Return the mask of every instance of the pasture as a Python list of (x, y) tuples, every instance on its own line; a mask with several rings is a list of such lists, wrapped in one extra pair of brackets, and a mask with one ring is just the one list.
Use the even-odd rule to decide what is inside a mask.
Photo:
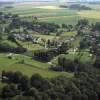
[(93, 9), (91, 11), (87, 10), (88, 11), (71, 10), (67, 8), (61, 8), (58, 6), (45, 6), (47, 5), (43, 6), (34, 6), (34, 4), (30, 3), (32, 4), (28, 3), (30, 4), (17, 4), (13, 5), (13, 8), (10, 8), (8, 9), (5, 7), (0, 8), (0, 11), (2, 11), (6, 13), (10, 12), (8, 13), (18, 14), (18, 15), (26, 20), (30, 20), (31, 21), (33, 20), (32, 16), (37, 16), (39, 20), (39, 21), (48, 22), (56, 23), (61, 24), (63, 23), (68, 24), (76, 24), (79, 19), (86, 18), (92, 22), (100, 21), (100, 10), (99, 12), (100, 8), (99, 5), (87, 5)]
[(15, 43), (8, 40), (2, 40), (4, 41), (0, 41), (0, 45), (2, 45), (2, 44), (6, 46), (14, 47), (18, 47), (19, 46)]
[(61, 34), (61, 37), (69, 37), (74, 36), (78, 33), (75, 31), (71, 32), (63, 32), (65, 33)]
[(79, 16), (86, 18), (87, 18), (100, 19), (100, 11), (80, 11), (82, 12), (78, 12)]
[(96, 58), (91, 56), (91, 55), (87, 50), (78, 52), (79, 51), (75, 52), (73, 50), (72, 48), (71, 51), (70, 49), (68, 54), (62, 54), (54, 58), (52, 61), (53, 64), (57, 64), (59, 62), (57, 61), (58, 57), (65, 57), (67, 59), (74, 61), (76, 59), (78, 59), (80, 62), (85, 63), (94, 63), (95, 59)]
[[(31, 75), (35, 74), (39, 74), (44, 77), (46, 78), (50, 78), (63, 75), (67, 77), (72, 77), (73, 75), (72, 73), (60, 72), (56, 72), (49, 69), (49, 66), (51, 66), (47, 63), (43, 63), (32, 59), (32, 58), (22, 55), (13, 54), (13, 58), (11, 59), (10, 59), (6, 56), (9, 54), (5, 53), (7, 54), (0, 53), (0, 71), (4, 70), (7, 71), (12, 71), (14, 72), (19, 71), (26, 75), (30, 77)], [(24, 60), (24, 63), (20, 64), (22, 63), (18, 63), (23, 60)]]
[(37, 50), (45, 48), (44, 47), (38, 44), (34, 44), (31, 42), (25, 42), (19, 41), (17, 42), (21, 44), (19, 45), (21, 45), (25, 48), (26, 48), (30, 51), (34, 51)]

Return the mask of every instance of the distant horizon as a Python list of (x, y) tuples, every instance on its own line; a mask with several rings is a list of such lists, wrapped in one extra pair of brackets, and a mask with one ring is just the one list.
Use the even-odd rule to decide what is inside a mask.
[(39, 2), (45, 1), (52, 2), (56, 1), (63, 2), (100, 2), (100, 0), (0, 0), (0, 2), (33, 2), (31, 1), (35, 2), (33, 1), (37, 2), (41, 1)]
[(84, 2), (82, 3), (88, 2), (86, 3), (91, 2), (100, 2), (100, 0), (0, 0), (0, 2), (6, 2), (4, 3), (8, 2), (17, 3), (22, 3), (27, 2), (25, 3), (30, 2), (53, 2), (51, 3), (56, 2), (64, 3), (67, 2), (75, 2), (79, 3), (77, 2), (81, 3)]

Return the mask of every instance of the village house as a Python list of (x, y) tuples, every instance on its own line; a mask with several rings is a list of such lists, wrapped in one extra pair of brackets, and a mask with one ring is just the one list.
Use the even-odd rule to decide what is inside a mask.
[(32, 35), (24, 34), (25, 33), (21, 34), (16, 34), (16, 33), (12, 35), (13, 38), (23, 41), (28, 40), (26, 41), (30, 41), (33, 40), (33, 36)]

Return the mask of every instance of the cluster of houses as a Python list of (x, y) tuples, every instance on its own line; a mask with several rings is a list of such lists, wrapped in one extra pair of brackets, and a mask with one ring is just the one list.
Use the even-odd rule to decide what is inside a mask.
[(31, 34), (18, 33), (14, 33), (10, 36), (13, 38), (17, 40), (24, 41), (30, 41), (35, 44), (39, 44), (43, 42), (41, 37), (38, 37)]
[(92, 33), (85, 35), (85, 38), (92, 44), (96, 43), (99, 47), (100, 45), (100, 33), (97, 31), (93, 32), (90, 32)]
[(29, 41), (33, 40), (33, 36), (28, 34), (20, 33), (22, 34), (18, 34), (14, 33), (16, 34), (12, 34), (12, 36), (14, 39), (18, 39), (19, 40), (24, 41), (28, 40)]
[[(10, 36), (13, 38), (21, 41), (30, 41), (34, 44), (39, 44), (45, 47), (46, 49), (51, 48), (57, 48), (61, 46), (63, 42), (64, 43), (68, 43), (71, 42), (75, 40), (75, 37), (70, 37), (68, 38), (69, 37), (64, 38), (66, 37), (62, 38), (63, 37), (59, 38), (55, 38), (54, 36), (54, 38), (49, 40), (45, 39), (44, 39), (41, 37), (39, 37), (35, 35), (35, 36), (32, 34), (18, 33), (14, 33)], [(49, 42), (48, 43), (48, 41), (49, 41)]]

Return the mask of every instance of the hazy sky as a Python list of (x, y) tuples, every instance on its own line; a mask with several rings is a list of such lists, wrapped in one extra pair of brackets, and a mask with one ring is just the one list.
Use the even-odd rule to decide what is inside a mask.
[[(0, 0), (1, 1), (45, 1), (43, 0)], [(53, 0), (45, 0), (48, 1), (55, 1)]]
[[(58, 1), (56, 0), (0, 0), (1, 1)], [(76, 1), (74, 0), (58, 0), (61, 1)], [(100, 0), (83, 0), (86, 1), (100, 1)], [(75, 0), (78, 1), (84, 1), (82, 0)]]

